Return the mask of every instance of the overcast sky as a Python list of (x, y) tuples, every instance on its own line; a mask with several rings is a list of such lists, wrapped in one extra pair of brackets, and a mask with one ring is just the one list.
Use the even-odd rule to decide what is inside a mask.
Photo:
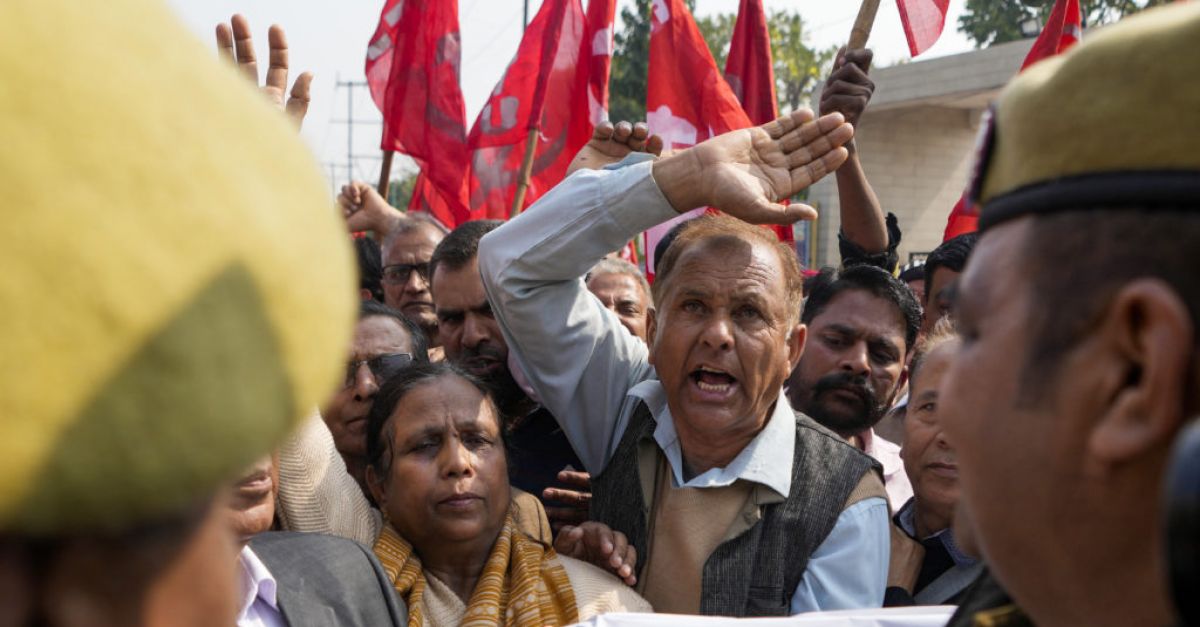
[[(267, 27), (272, 23), (283, 24), (288, 34), (292, 71), (308, 70), (314, 72), (313, 101), (302, 132), (328, 174), (339, 185), (347, 179), (347, 111), (356, 123), (350, 142), (354, 178), (373, 180), (378, 176), (380, 116), (364, 88), (337, 88), (337, 81), (362, 81), (366, 46), (376, 27), (383, 0), (341, 0), (336, 2), (309, 0), (167, 0), (191, 31), (211, 47), (215, 25), (238, 11), (246, 15), (252, 25), (260, 57), (265, 59)], [(462, 83), (469, 127), (516, 50), (521, 37), (523, 0), (458, 0), (462, 41)], [(763, 0), (767, 10), (783, 9), (798, 11), (810, 26), (811, 44), (821, 47), (845, 43), (860, 3), (855, 0)], [(876, 50), (877, 63), (890, 64), (909, 57), (895, 2), (884, 0), (869, 45)], [(971, 50), (971, 43), (954, 29), (965, 0), (952, 0), (946, 31), (937, 44), (919, 58), (929, 58)], [(696, 0), (696, 15), (737, 12), (738, 0)], [(536, 12), (542, 0), (528, 0), (530, 19)], [(620, 0), (617, 21), (621, 10), (633, 0)], [(410, 163), (398, 162), (398, 167), (412, 167)]]

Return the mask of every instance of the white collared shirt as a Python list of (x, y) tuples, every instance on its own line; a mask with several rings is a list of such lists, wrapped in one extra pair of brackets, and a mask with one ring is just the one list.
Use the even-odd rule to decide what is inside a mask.
[(277, 580), (247, 544), (242, 550), (239, 556), (240, 576), (239, 580), (240, 602), (240, 609), (236, 623), (238, 627), (285, 627), (286, 624), (278, 607), (277, 598)]
[[(602, 471), (617, 449), (637, 407), (644, 401), (656, 420), (655, 442), (669, 461), (675, 485), (700, 488), (727, 485), (740, 478), (757, 483), (785, 496), (790, 492), (796, 420), (781, 389), (769, 422), (726, 468), (713, 468), (684, 482), (681, 448), (661, 383), (649, 361), (647, 344), (632, 336), (584, 285), (582, 278), (597, 261), (648, 228), (678, 216), (652, 178), (652, 164), (631, 159), (616, 168), (599, 171), (581, 170), (548, 192), (525, 213), (482, 238), (478, 255), (480, 272), (496, 317), (510, 349), (510, 358), (518, 364), (546, 408), (556, 417), (586, 469), (595, 476)], [(844, 509), (825, 541), (815, 550), (791, 601), (792, 612), (881, 606), (890, 557), (889, 516), (886, 499), (873, 496)]]

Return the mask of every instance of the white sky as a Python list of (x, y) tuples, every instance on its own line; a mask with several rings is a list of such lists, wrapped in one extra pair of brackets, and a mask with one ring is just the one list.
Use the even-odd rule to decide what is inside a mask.
[[(336, 2), (311, 0), (168, 0), (187, 26), (205, 45), (212, 46), (215, 25), (238, 11), (247, 16), (253, 28), (260, 60), (266, 57), (266, 29), (273, 22), (284, 26), (288, 35), (292, 71), (313, 71), (313, 99), (302, 133), (329, 175), (338, 186), (347, 179), (347, 115), (351, 91), (354, 103), (351, 115), (356, 122), (351, 139), (354, 177), (372, 181), (378, 179), (380, 116), (364, 88), (336, 88), (336, 81), (362, 81), (366, 46), (378, 23), (383, 0), (341, 0)], [(462, 87), (470, 126), (516, 50), (521, 37), (523, 0), (458, 0), (462, 41)], [(859, 6), (858, 0), (763, 0), (767, 10), (784, 9), (798, 11), (810, 27), (810, 44), (821, 47), (845, 43)], [(909, 57), (895, 2), (883, 1), (869, 44), (876, 52), (876, 63), (887, 65)], [(931, 58), (970, 50), (972, 45), (955, 27), (966, 0), (951, 0), (946, 30), (937, 44), (919, 58)], [(737, 12), (738, 0), (696, 0), (696, 16)], [(542, 0), (528, 0), (531, 20)], [(633, 0), (619, 0), (617, 22), (620, 29), (620, 11)], [(397, 168), (414, 167), (408, 159), (397, 159)]]

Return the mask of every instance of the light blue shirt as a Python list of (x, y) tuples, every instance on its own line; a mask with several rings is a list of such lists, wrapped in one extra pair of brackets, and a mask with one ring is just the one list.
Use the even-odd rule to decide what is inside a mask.
[[(582, 278), (596, 262), (646, 229), (677, 216), (652, 178), (650, 161), (613, 169), (579, 171), (546, 194), (525, 213), (484, 237), (479, 247), (479, 266), (483, 281), (511, 354), (546, 407), (556, 417), (587, 470), (596, 475), (606, 466), (639, 404), (645, 403), (657, 421), (654, 439), (670, 464), (674, 485), (701, 488), (728, 485), (739, 479), (756, 482), (785, 497), (791, 491), (791, 463), (795, 437), (794, 414), (781, 390), (771, 416), (763, 430), (725, 468), (714, 468), (684, 482), (682, 452), (664, 391), (648, 361), (648, 348), (634, 336), (585, 287)], [(887, 500), (874, 496), (843, 510), (828, 537), (815, 550), (791, 601), (791, 612), (880, 607), (885, 593), (890, 544)]]
[(278, 607), (277, 594), (277, 581), (267, 568), (249, 546), (243, 546), (238, 560), (240, 569), (239, 585), (241, 597), (239, 614), (236, 623), (237, 627), (282, 627), (286, 624)]

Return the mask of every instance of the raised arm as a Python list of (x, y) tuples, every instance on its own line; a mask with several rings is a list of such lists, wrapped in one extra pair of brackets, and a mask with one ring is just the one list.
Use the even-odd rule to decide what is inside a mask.
[[(842, 145), (853, 137), (853, 129), (837, 114), (814, 121), (810, 111), (800, 111), (765, 125), (725, 134), (675, 154), (613, 169), (578, 171), (543, 197), (525, 213), (483, 238), (478, 258), (483, 281), (511, 351), (548, 409), (555, 415), (590, 473), (602, 471), (625, 426), (620, 422), (630, 387), (653, 376), (646, 347), (630, 335), (585, 288), (582, 277), (598, 260), (644, 230), (699, 206), (712, 206), (751, 223), (785, 223), (816, 216), (811, 207), (778, 203), (840, 166), (847, 156)], [(644, 129), (619, 125), (615, 130), (603, 125), (583, 153), (587, 167), (602, 167), (650, 143)]]
[[(855, 143), (851, 141), (847, 146), (849, 156), (846, 162), (837, 172), (836, 178), (841, 210), (841, 233), (843, 241), (849, 244), (855, 255), (870, 258), (888, 254), (893, 242), (879, 201), (864, 172)], [(874, 84), (868, 75), (873, 55), (871, 50), (843, 50), (838, 54), (833, 71), (827, 80), (820, 99), (821, 113), (839, 112), (852, 124), (857, 125), (873, 94)]]
[[(310, 72), (303, 72), (296, 79), (289, 94), (287, 87), (289, 68), (289, 50), (284, 29), (278, 25), (272, 25), (268, 32), (269, 64), (262, 90), (269, 100), (285, 112), (297, 127), (301, 126), (309, 106), (311, 83), (313, 76)], [(230, 24), (221, 23), (216, 26), (216, 36), (218, 51), (223, 58), (236, 65), (253, 84), (258, 85), (258, 66), (249, 23), (244, 16), (235, 13)]]
[(645, 147), (646, 127), (621, 124), (615, 127), (603, 124), (571, 165), (576, 172), (515, 219), (484, 237), (479, 246), (479, 268), (494, 312), (513, 355), (544, 404), (559, 421), (587, 470), (594, 474), (602, 470), (623, 426), (616, 423), (629, 388), (652, 375), (645, 344), (628, 333), (586, 288), (581, 278), (596, 262), (641, 231), (676, 215), (649, 176), (650, 163), (645, 162), (614, 170), (597, 170)]

